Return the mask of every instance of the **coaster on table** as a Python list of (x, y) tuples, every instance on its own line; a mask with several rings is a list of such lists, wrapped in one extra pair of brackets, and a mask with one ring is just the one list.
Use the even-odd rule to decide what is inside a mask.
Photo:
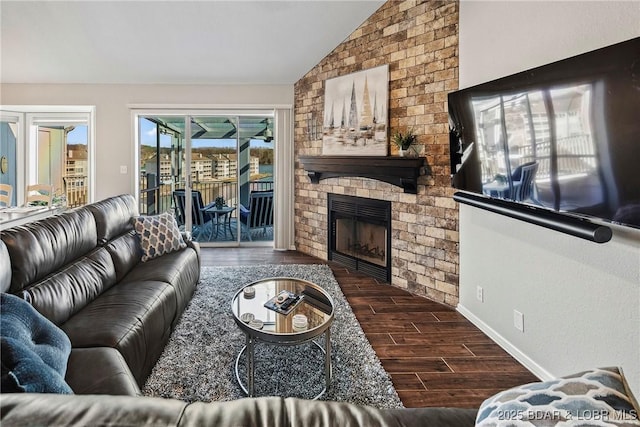
[(293, 330), (297, 332), (300, 331), (306, 330), (308, 327), (308, 321), (307, 317), (303, 314), (297, 314), (293, 316), (292, 320), (292, 324)]
[(243, 293), (245, 299), (251, 299), (255, 297), (255, 289), (253, 286), (249, 286), (244, 288)]
[(263, 321), (262, 321), (258, 319), (254, 319), (249, 322), (249, 326), (255, 329), (262, 329), (264, 325)]
[(255, 319), (255, 315), (252, 313), (250, 313), (246, 312), (248, 313), (243, 313), (240, 317), (241, 320), (246, 323), (249, 323)]
[(300, 325), (298, 326), (305, 325), (309, 322), (308, 321), (307, 316), (303, 314), (297, 314), (293, 316), (292, 320), (294, 325)]

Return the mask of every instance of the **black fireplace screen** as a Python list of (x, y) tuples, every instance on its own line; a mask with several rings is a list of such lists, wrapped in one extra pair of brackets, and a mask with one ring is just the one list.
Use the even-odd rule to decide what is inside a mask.
[(350, 196), (329, 194), (328, 203), (330, 220), (329, 225), (330, 242), (329, 247), (329, 259), (340, 263), (385, 281), (390, 281), (390, 215), (391, 203), (387, 201)]
[(348, 218), (336, 218), (336, 239), (335, 250), (344, 254), (362, 259), (381, 266), (386, 266), (387, 255), (386, 252), (387, 230), (385, 226)]

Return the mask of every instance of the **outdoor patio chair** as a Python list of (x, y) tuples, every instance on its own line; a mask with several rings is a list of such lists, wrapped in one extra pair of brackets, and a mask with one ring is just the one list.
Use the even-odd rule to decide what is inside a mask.
[(51, 206), (53, 202), (53, 196), (54, 190), (52, 185), (44, 184), (36, 184), (32, 185), (28, 185), (26, 192), (26, 205), (39, 204), (49, 206)]
[(11, 205), (13, 188), (11, 185), (7, 184), (0, 184), (0, 206), (2, 206), (7, 207)]
[[(195, 238), (199, 237), (201, 233), (207, 226), (211, 227), (213, 226), (212, 221), (215, 216), (204, 211), (205, 209), (200, 191), (191, 191), (192, 201), (192, 232)], [(186, 216), (185, 211), (186, 199), (185, 190), (175, 190), (173, 193), (173, 197), (175, 208), (175, 216), (178, 224), (183, 227), (186, 222)]]
[(529, 162), (517, 167), (512, 174), (513, 186), (513, 193), (511, 198), (516, 201), (526, 201), (534, 198), (536, 189), (535, 188), (535, 178), (538, 167), (538, 162)]
[(265, 235), (268, 227), (273, 227), (273, 191), (257, 191), (250, 194), (250, 201), (248, 209), (241, 204), (239, 216), (242, 228), (247, 234), (249, 240), (252, 241), (252, 232), (260, 228)]

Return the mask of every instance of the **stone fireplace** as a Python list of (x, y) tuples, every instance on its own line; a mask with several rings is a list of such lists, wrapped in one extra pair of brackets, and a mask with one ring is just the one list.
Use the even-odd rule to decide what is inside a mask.
[(329, 248), (328, 259), (365, 273), (386, 282), (391, 282), (391, 203), (387, 201), (351, 196), (334, 194), (330, 193), (328, 197), (328, 207), (329, 219), (328, 224)]
[[(295, 248), (301, 252), (323, 259), (335, 255), (354, 263), (349, 251), (337, 253), (331, 249), (330, 216), (327, 208), (329, 194), (345, 195), (391, 202), (392, 207), (390, 231), (391, 251), (387, 251), (387, 261), (391, 266), (391, 285), (454, 307), (458, 304), (459, 253), (458, 248), (458, 209), (450, 182), (449, 151), (449, 128), (447, 108), (447, 94), (458, 87), (458, 1), (412, 1), (386, 2), (356, 30), (294, 85), (295, 111)], [(323, 156), (323, 137), (311, 137), (306, 130), (309, 115), (323, 116), (325, 80), (389, 63), (389, 86), (388, 125), (391, 133), (412, 128), (417, 134), (429, 171), (418, 177), (404, 175), (395, 167), (409, 160), (396, 156), (393, 145), (383, 162), (380, 158), (342, 160)], [(376, 264), (362, 259), (360, 266), (377, 268)], [(395, 178), (387, 179), (390, 172)]]

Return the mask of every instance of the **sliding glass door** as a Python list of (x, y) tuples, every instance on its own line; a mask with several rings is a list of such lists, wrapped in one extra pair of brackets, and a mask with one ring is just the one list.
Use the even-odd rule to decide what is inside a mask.
[(240, 241), (245, 242), (272, 242), (274, 225), (274, 175), (273, 171), (274, 161), (273, 117), (239, 117), (239, 124), (240, 133), (238, 154), (239, 172), (239, 185), (240, 211), (238, 216), (240, 231)]
[[(152, 116), (139, 116), (138, 121), (138, 129), (139, 163), (138, 167), (140, 195), (140, 213), (151, 215), (167, 211), (172, 211), (172, 192), (179, 188), (184, 188), (185, 179), (183, 162), (186, 140), (183, 136), (183, 132), (175, 128), (175, 122), (185, 121), (180, 118), (173, 118), (174, 123), (160, 117)], [(183, 122), (179, 127), (183, 129)]]
[[(138, 132), (140, 209), (142, 213), (151, 214), (173, 211), (180, 226), (192, 234), (193, 239), (204, 245), (217, 246), (236, 246), (243, 242), (273, 242), (273, 115), (260, 114), (243, 116), (226, 114), (189, 114), (160, 112), (136, 114)], [(269, 193), (271, 197), (270, 206), (257, 200), (260, 193)]]

